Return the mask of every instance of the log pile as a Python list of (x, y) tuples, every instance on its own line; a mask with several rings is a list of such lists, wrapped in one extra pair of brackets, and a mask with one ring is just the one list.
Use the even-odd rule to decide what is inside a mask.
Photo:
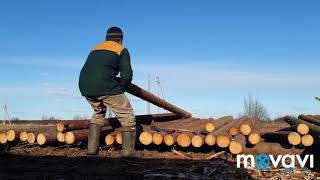
[[(216, 119), (181, 118), (172, 113), (161, 114), (137, 116), (138, 128), (137, 144), (141, 147), (159, 149), (170, 149), (173, 147), (189, 151), (226, 151), (231, 154), (252, 153), (270, 153), (289, 152), (285, 150), (301, 153), (303, 149), (311, 147), (319, 143), (320, 137), (320, 116), (300, 115), (298, 118), (290, 116), (283, 117), (282, 121), (268, 122), (261, 122), (256, 119), (245, 116), (238, 118), (227, 116)], [(0, 144), (16, 144), (20, 142), (27, 144), (46, 146), (66, 144), (76, 144), (80, 142), (86, 142), (89, 133), (88, 126), (89, 120), (75, 121), (60, 121), (55, 124), (38, 128), (20, 128), (0, 131)], [(102, 127), (103, 132), (101, 136), (101, 146), (113, 146), (118, 147), (122, 144), (121, 129), (116, 122), (117, 118), (105, 119), (105, 126)]]

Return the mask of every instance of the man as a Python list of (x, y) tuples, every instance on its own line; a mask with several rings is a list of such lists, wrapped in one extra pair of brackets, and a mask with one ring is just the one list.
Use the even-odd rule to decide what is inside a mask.
[[(90, 53), (81, 71), (79, 81), (79, 86), (82, 96), (84, 96), (92, 107), (93, 111), (92, 119), (89, 126), (88, 147), (88, 154), (93, 155), (97, 154), (99, 145), (101, 130), (101, 126), (103, 126), (107, 107), (111, 109), (117, 117), (121, 124), (122, 134), (122, 152), (123, 156), (134, 156), (138, 154), (134, 149), (136, 134), (136, 126), (134, 113), (129, 101), (124, 93), (132, 81), (133, 73), (131, 66), (129, 53), (127, 49), (122, 46), (123, 36), (122, 30), (117, 27), (112, 27), (108, 29), (105, 41), (95, 47)], [(119, 73), (120, 71), (120, 78), (116, 77)]]

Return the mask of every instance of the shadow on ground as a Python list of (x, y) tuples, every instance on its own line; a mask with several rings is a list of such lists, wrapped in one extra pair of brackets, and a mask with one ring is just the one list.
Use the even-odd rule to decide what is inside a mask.
[(22, 155), (7, 153), (2, 153), (0, 156), (0, 179), (38, 179), (102, 179), (252, 179), (245, 169), (237, 169), (235, 163), (222, 159), (216, 159), (208, 161), (198, 161), (175, 159), (129, 159), (102, 157), (72, 157), (50, 156), (38, 156)]

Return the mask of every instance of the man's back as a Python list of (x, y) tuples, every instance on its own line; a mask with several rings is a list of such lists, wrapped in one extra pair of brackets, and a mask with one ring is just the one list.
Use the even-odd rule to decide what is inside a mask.
[[(112, 41), (105, 41), (97, 46), (93, 51), (91, 51), (81, 71), (79, 81), (79, 87), (81, 92), (83, 96), (92, 96), (113, 95), (120, 94), (124, 92), (124, 88), (131, 82), (132, 76), (132, 71), (130, 63), (130, 56), (128, 50), (122, 47), (122, 45), (116, 42)], [(116, 76), (121, 71), (121, 83), (117, 82)]]

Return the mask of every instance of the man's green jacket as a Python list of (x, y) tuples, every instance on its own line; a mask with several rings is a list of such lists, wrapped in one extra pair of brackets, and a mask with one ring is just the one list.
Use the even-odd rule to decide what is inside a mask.
[[(81, 71), (79, 79), (79, 88), (81, 92), (82, 96), (95, 96), (114, 95), (123, 93), (131, 82), (133, 74), (130, 61), (130, 56), (128, 50), (118, 43), (114, 41), (105, 41), (97, 46), (90, 53)], [(119, 83), (116, 76), (120, 73), (121, 80)]]

